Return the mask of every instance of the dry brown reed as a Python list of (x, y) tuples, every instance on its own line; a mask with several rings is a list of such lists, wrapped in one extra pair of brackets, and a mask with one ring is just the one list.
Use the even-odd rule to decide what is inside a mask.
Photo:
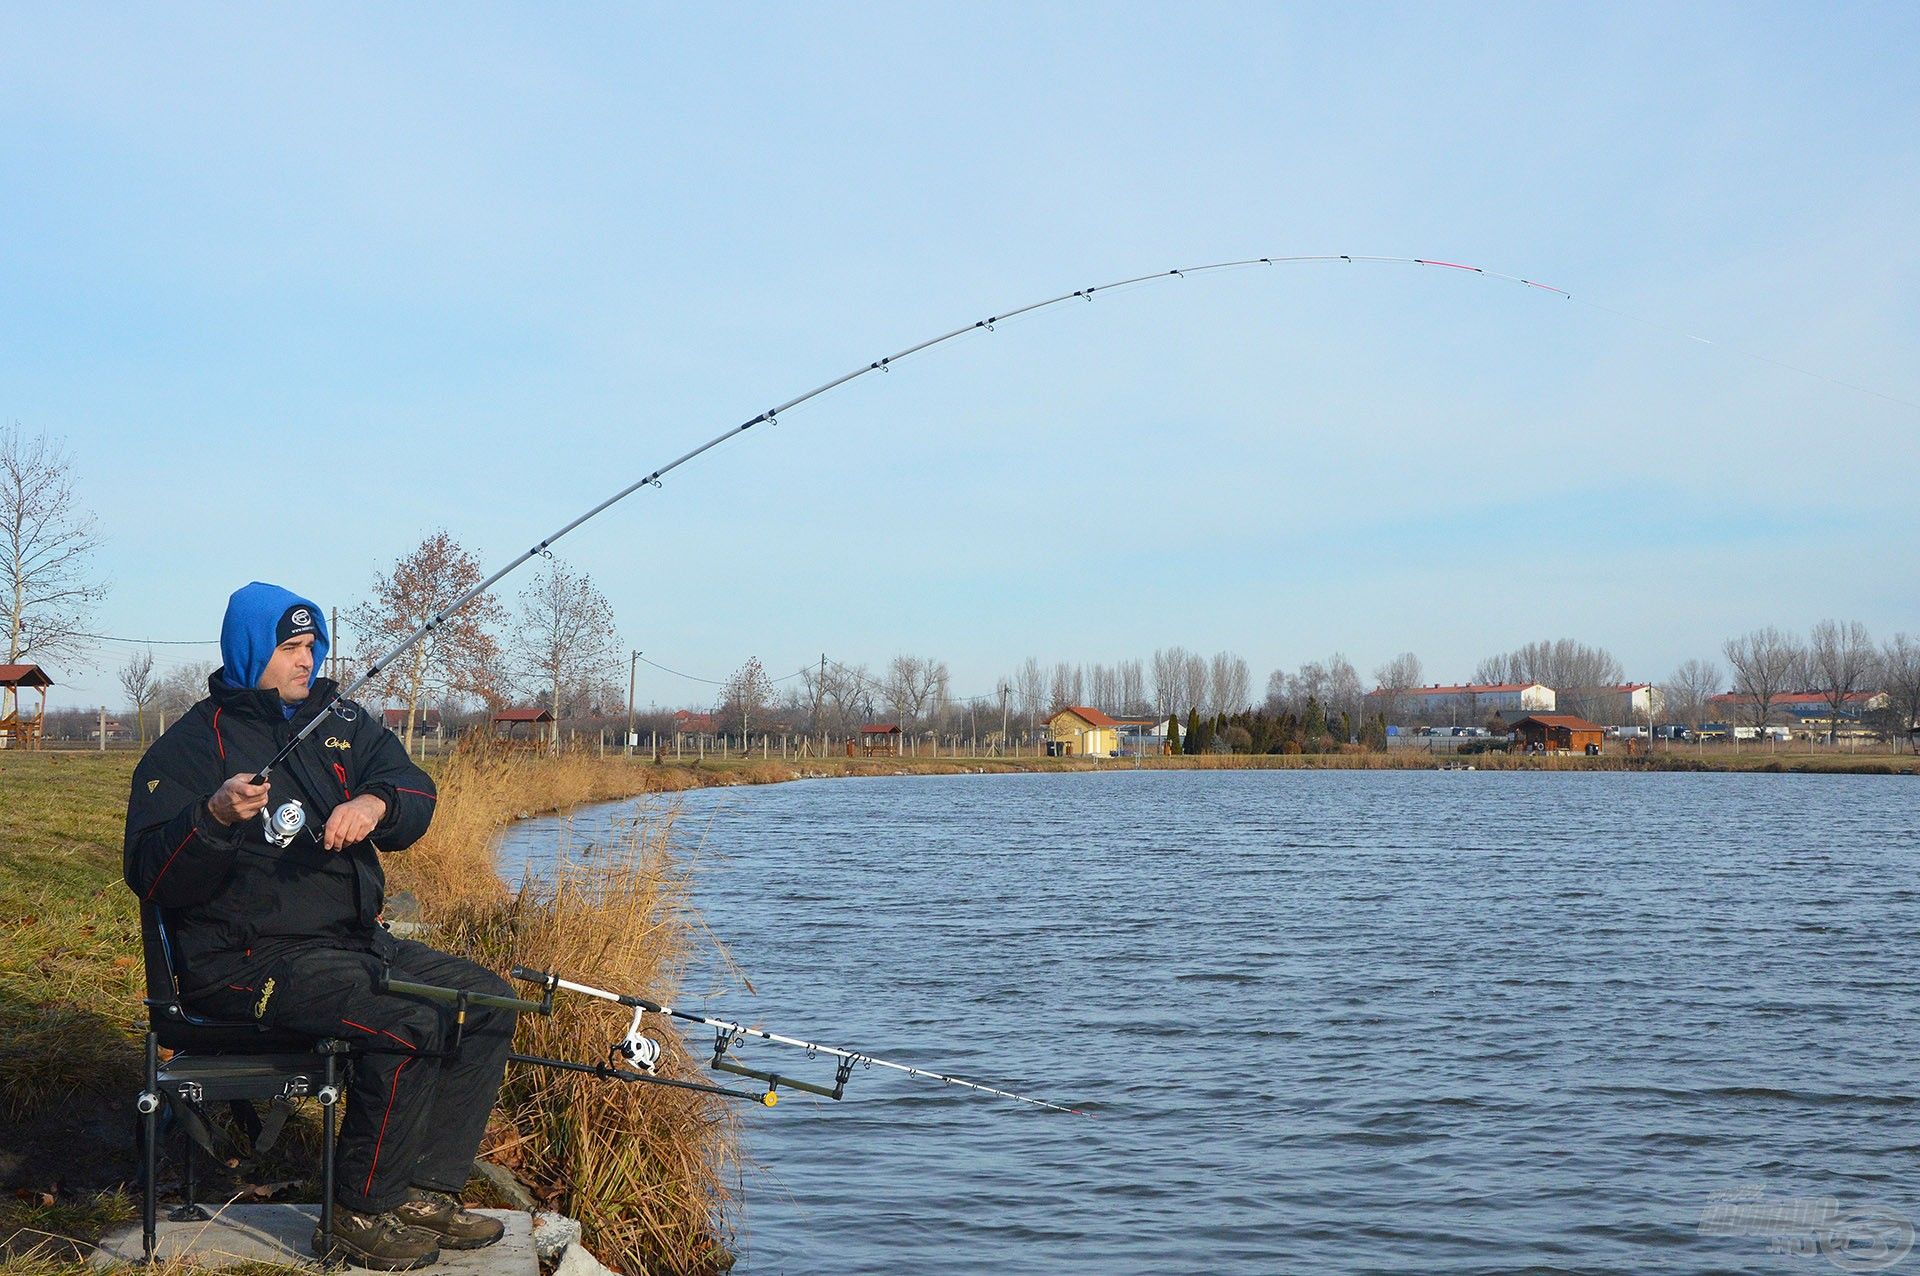
[[(509, 894), (494, 870), (490, 844), (502, 825), (522, 813), (558, 809), (655, 786), (664, 778), (574, 755), (545, 758), (474, 749), (450, 759), (439, 780), (440, 801), (433, 832), (416, 847), (398, 880), (418, 893), (424, 917), (436, 926), (435, 943), (504, 971), (516, 964), (557, 971), (581, 982), (670, 1001), (702, 932), (688, 901), (690, 871), (674, 846), (672, 809), (635, 820), (588, 862), (558, 857), (552, 873)], [(583, 1222), (588, 1249), (628, 1276), (652, 1273), (703, 1276), (731, 1266), (729, 1205), (737, 1134), (725, 1099), (673, 1088), (613, 1081), (529, 1066), (512, 1067), (485, 1154), (510, 1168), (534, 1193)], [(604, 1003), (562, 994), (551, 1017), (523, 1016), (516, 1038), (518, 1052), (585, 1062), (600, 1062), (627, 1027), (625, 1015)], [(701, 1072), (678, 1035), (656, 1023), (664, 1075), (693, 1079)]]

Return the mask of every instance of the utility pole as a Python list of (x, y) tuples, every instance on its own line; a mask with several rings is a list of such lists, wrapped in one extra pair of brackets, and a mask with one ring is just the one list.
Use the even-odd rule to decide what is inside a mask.
[(330, 653), (330, 668), (329, 675), (337, 684), (340, 680), (341, 640), (336, 606), (329, 611), (329, 635), (332, 641)]
[(808, 724), (811, 732), (821, 733), (820, 721), (821, 711), (824, 704), (826, 664), (827, 658), (824, 652), (820, 655), (819, 672), (814, 688), (812, 721)]
[(635, 681), (637, 670), (637, 662), (642, 653), (638, 650), (631, 651), (629, 693), (627, 705), (627, 732), (624, 744), (625, 756), (632, 756), (635, 722), (634, 702), (635, 694)]

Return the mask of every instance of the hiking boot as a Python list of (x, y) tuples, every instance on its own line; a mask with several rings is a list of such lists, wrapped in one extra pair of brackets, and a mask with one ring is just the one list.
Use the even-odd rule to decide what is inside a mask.
[(505, 1232), (504, 1222), (464, 1209), (457, 1198), (450, 1194), (425, 1188), (409, 1187), (407, 1200), (393, 1211), (394, 1215), (409, 1227), (434, 1234), (442, 1247), (453, 1250), (470, 1250), (486, 1247), (500, 1240)]
[(379, 1271), (407, 1271), (431, 1265), (440, 1258), (439, 1238), (435, 1233), (410, 1226), (393, 1211), (375, 1214), (364, 1213), (336, 1203), (333, 1213), (333, 1245), (330, 1253), (322, 1251), (321, 1229), (316, 1228), (312, 1244), (315, 1254), (323, 1259), (342, 1258), (358, 1266)]

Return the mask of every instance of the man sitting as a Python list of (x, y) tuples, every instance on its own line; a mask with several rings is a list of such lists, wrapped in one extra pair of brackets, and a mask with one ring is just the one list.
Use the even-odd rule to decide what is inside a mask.
[[(457, 1057), (448, 1055), (453, 1026), (442, 1007), (380, 992), (383, 969), (404, 980), (509, 996), (507, 982), (472, 962), (391, 935), (379, 923), (385, 880), (378, 853), (402, 851), (427, 832), (435, 804), (435, 786), (375, 716), (339, 695), (334, 681), (314, 676), (329, 646), (324, 617), (315, 604), (277, 586), (254, 582), (231, 595), (221, 631), (223, 666), (209, 678), (209, 694), (161, 736), (135, 770), (126, 824), (124, 878), (142, 901), (158, 907), (171, 938), (181, 995), (193, 1009), (219, 1018), (249, 1018), (279, 1031), (352, 1040), (357, 1049), (338, 1150), (334, 1254), (379, 1270), (408, 1270), (437, 1262), (440, 1250), (480, 1248), (501, 1238), (501, 1223), (461, 1208), (459, 1199), (501, 1083), (514, 1025), (512, 1012), (471, 1008)], [(324, 711), (334, 715), (256, 786), (249, 779), (305, 724)], [(307, 822), (289, 840), (268, 838), (270, 820), (289, 828), (295, 801)]]

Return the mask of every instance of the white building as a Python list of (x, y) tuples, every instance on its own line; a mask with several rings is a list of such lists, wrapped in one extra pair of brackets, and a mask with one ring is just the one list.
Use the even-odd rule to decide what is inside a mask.
[(1459, 725), (1476, 725), (1496, 712), (1508, 718), (1529, 713), (1552, 712), (1556, 709), (1556, 691), (1541, 684), (1502, 683), (1498, 684), (1438, 684), (1403, 689), (1393, 693), (1380, 688), (1368, 694), (1368, 700), (1378, 706), (1392, 700), (1397, 716), (1403, 719), (1433, 722), (1456, 719)]
[(1598, 687), (1583, 697), (1587, 716), (1597, 722), (1613, 725), (1639, 724), (1644, 726), (1651, 720), (1657, 720), (1664, 712), (1664, 698), (1652, 684), (1620, 684)]

